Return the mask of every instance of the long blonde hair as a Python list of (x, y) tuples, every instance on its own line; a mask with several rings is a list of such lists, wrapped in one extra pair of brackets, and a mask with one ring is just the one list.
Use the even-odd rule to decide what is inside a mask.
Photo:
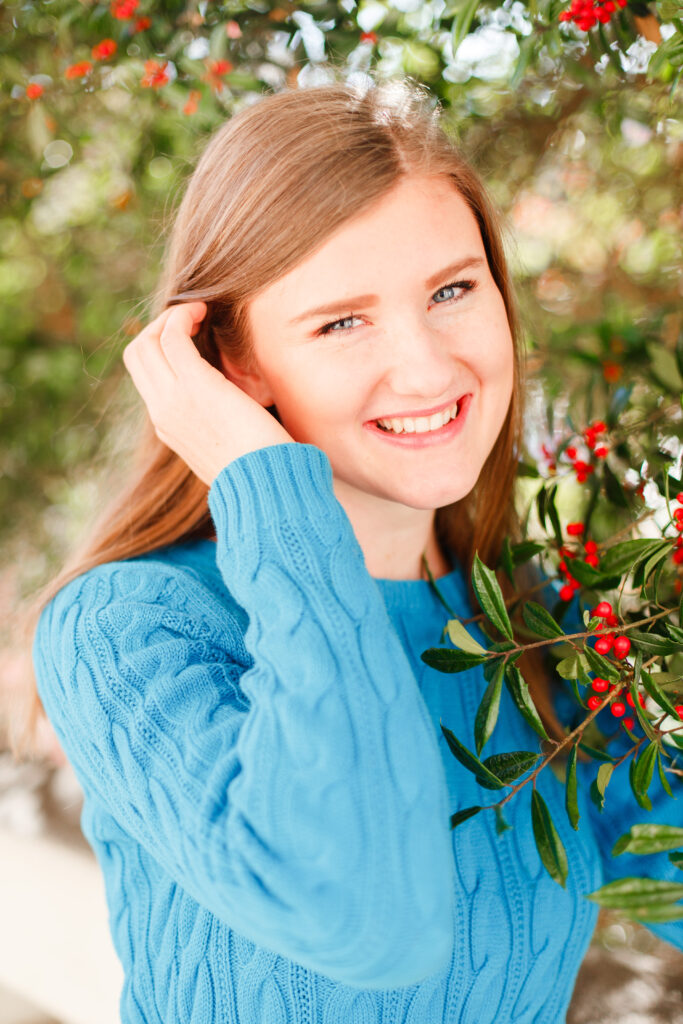
[[(154, 316), (173, 303), (202, 299), (209, 308), (194, 342), (202, 356), (218, 367), (220, 351), (245, 367), (250, 365), (251, 347), (246, 311), (250, 297), (297, 265), (345, 223), (382, 198), (408, 173), (444, 174), (468, 204), (478, 224), (491, 273), (505, 304), (515, 352), (514, 390), (504, 424), (473, 491), (462, 500), (436, 510), (435, 527), (438, 541), (452, 550), (468, 576), (475, 551), (488, 565), (496, 562), (505, 536), (519, 533), (512, 500), (522, 423), (522, 358), (519, 314), (504, 253), (502, 220), (476, 172), (469, 166), (442, 126), (440, 106), (424, 87), (406, 79), (358, 86), (339, 81), (310, 88), (296, 88), (269, 95), (232, 116), (210, 139), (189, 181), (173, 225), (152, 310)], [(43, 606), (70, 580), (101, 563), (131, 558), (167, 545), (215, 535), (207, 504), (207, 486), (157, 437), (147, 417), (126, 484), (95, 523), (85, 543), (33, 600), (29, 618), (33, 629)], [(21, 696), (22, 714), (13, 716), (10, 741), (16, 757), (30, 749), (43, 708), (33, 680), (28, 681)], [(552, 718), (539, 672), (535, 694), (541, 711)]]

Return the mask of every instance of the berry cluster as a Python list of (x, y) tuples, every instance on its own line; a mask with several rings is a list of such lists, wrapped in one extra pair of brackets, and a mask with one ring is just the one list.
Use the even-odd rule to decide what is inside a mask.
[(625, 7), (628, 0), (572, 0), (570, 8), (559, 13), (558, 21), (573, 21), (581, 31), (589, 31), (597, 22), (604, 23), (609, 22), (616, 9)]
[[(560, 550), (561, 560), (558, 567), (561, 574), (565, 581), (559, 592), (560, 599), (564, 601), (570, 601), (581, 585), (572, 575), (567, 562), (578, 557), (578, 553), (567, 546), (563, 546)], [(599, 568), (599, 560), (596, 541), (587, 540), (584, 545), (584, 562), (594, 568)], [(568, 523), (566, 530), (569, 536), (580, 537), (584, 530), (584, 524), (580, 522)]]
[[(604, 698), (598, 694), (613, 693), (617, 688), (620, 694), (622, 688), (615, 685), (600, 677), (596, 677), (592, 682), (591, 687), (594, 692), (587, 700), (588, 709), (595, 710), (600, 706)], [(635, 726), (636, 722), (632, 716), (624, 717), (627, 704), (634, 708), (634, 702), (631, 694), (626, 694), (626, 703), (622, 700), (616, 700), (610, 706), (610, 711), (614, 717), (623, 718), (623, 723), (625, 727), (632, 730)], [(645, 708), (645, 701), (643, 696), (639, 694), (639, 702), (641, 707)]]
[[(611, 652), (619, 660), (626, 658), (631, 648), (631, 642), (628, 637), (608, 632), (598, 638), (595, 644), (595, 651), (604, 656)], [(619, 626), (619, 619), (613, 612), (611, 604), (606, 601), (601, 601), (592, 612), (592, 616), (602, 620), (595, 628), (597, 632), (601, 632), (606, 628), (613, 628)]]
[(168, 61), (160, 62), (153, 60), (146, 60), (144, 66), (145, 73), (140, 83), (142, 87), (156, 89), (168, 83), (170, 79), (166, 71)]
[(108, 38), (103, 40), (92, 48), (92, 57), (96, 60), (104, 60), (116, 53), (117, 47), (117, 43), (112, 39)]
[(113, 17), (119, 20), (129, 20), (134, 14), (139, 5), (139, 0), (112, 0), (110, 10)]
[(674, 508), (673, 516), (675, 527), (679, 533), (679, 537), (675, 541), (675, 549), (673, 553), (673, 560), (676, 565), (683, 565), (683, 492), (679, 492), (676, 496), (676, 502), (678, 507)]
[[(603, 443), (597, 443), (600, 436), (608, 431), (606, 425), (603, 421), (597, 420), (584, 430), (582, 438), (587, 448), (591, 450), (597, 459), (605, 459), (609, 452), (609, 448)], [(579, 483), (584, 483), (589, 475), (594, 472), (594, 466), (578, 457), (578, 451), (576, 445), (569, 445), (565, 450), (565, 454), (571, 463)]]

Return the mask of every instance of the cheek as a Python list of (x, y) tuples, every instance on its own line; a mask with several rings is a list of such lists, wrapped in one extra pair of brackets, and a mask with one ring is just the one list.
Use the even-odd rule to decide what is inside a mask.
[(274, 379), (270, 378), (277, 408), (290, 424), (311, 435), (318, 434), (326, 428), (337, 427), (356, 414), (356, 408), (359, 397), (359, 390), (353, 376), (334, 366), (323, 367), (293, 362)]

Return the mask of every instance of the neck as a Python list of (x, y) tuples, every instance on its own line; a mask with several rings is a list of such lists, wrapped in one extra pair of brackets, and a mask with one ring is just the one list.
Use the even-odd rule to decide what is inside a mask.
[(346, 512), (364, 556), (366, 567), (370, 575), (376, 578), (398, 580), (428, 579), (423, 562), (423, 555), (435, 579), (450, 572), (452, 568), (446, 555), (441, 549), (436, 538), (434, 510), (415, 509), (392, 502), (383, 502), (345, 486), (343, 481), (334, 478), (335, 495)]

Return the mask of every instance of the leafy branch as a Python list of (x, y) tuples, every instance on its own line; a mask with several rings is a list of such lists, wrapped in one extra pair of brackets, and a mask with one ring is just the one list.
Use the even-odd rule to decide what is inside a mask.
[[(482, 613), (467, 619), (449, 618), (442, 635), (453, 646), (430, 648), (422, 653), (422, 661), (442, 672), (459, 673), (481, 668), (486, 684), (474, 721), (474, 751), (440, 721), (450, 752), (485, 791), (505, 791), (497, 802), (466, 807), (450, 815), (452, 829), (486, 810), (494, 810), (499, 835), (510, 829), (502, 808), (531, 785), (531, 826), (540, 859), (550, 876), (564, 888), (569, 874), (569, 860), (549, 808), (537, 787), (538, 776), (562, 754), (566, 755), (565, 808), (572, 829), (579, 828), (579, 753), (599, 766), (589, 788), (590, 796), (601, 813), (613, 772), (628, 762), (630, 787), (640, 808), (653, 809), (648, 793), (656, 772), (667, 795), (674, 797), (669, 778), (683, 778), (676, 760), (676, 748), (683, 749), (683, 704), (674, 702), (683, 695), (683, 680), (679, 665), (683, 665), (683, 602), (672, 600), (683, 543), (665, 533), (670, 526), (683, 536), (683, 492), (677, 493), (678, 508), (671, 514), (668, 478), (665, 488), (671, 520), (663, 527), (661, 539), (638, 537), (590, 547), (603, 555), (574, 568), (577, 590), (601, 597), (594, 607), (583, 609), (583, 628), (567, 632), (547, 607), (527, 599), (535, 592), (553, 585), (547, 578), (506, 600), (495, 572), (475, 555), (470, 580)], [(525, 652), (562, 646), (571, 649), (555, 666), (556, 675), (565, 680), (581, 713), (562, 738), (550, 737), (517, 662)], [(603, 887), (587, 897), (642, 921), (683, 920), (683, 883), (632, 877)], [(505, 686), (514, 705), (537, 738), (538, 749), (514, 750), (482, 758), (482, 752), (495, 731)], [(683, 847), (683, 830), (670, 825), (636, 825), (615, 844), (614, 857), (623, 852), (659, 852)], [(615, 591), (621, 595), (630, 581), (632, 594), (640, 593), (641, 605), (621, 621), (603, 595)], [(599, 727), (608, 709), (620, 722), (616, 734), (629, 739), (627, 750), (611, 753), (610, 738)], [(526, 541), (508, 548), (507, 559), (513, 568), (546, 549), (546, 545)], [(508, 610), (514, 605), (520, 606), (524, 631), (533, 638), (525, 641), (517, 636)], [(558, 552), (566, 556), (565, 543), (560, 543), (557, 511), (550, 517)], [(670, 855), (671, 863), (683, 867), (683, 852)], [(584, 524), (570, 524), (569, 534), (577, 535)], [(480, 622), (479, 637), (465, 627)], [(659, 590), (667, 589), (668, 598), (660, 602)], [(619, 534), (637, 532), (637, 523)]]

